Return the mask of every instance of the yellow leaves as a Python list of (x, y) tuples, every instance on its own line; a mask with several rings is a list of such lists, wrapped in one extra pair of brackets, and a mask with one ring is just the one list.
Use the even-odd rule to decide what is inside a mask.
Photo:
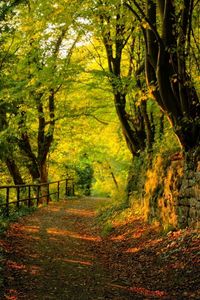
[(65, 9), (62, 5), (61, 7), (57, 7), (52, 14), (52, 16), (57, 16), (64, 12)]
[(27, 87), (28, 86), (32, 86), (35, 85), (36, 81), (36, 78), (32, 78), (28, 83)]
[(142, 101), (147, 101), (148, 99), (148, 94), (142, 90), (136, 90), (135, 95), (133, 91), (132, 95), (133, 94), (136, 101), (136, 105), (139, 106), (140, 106)]
[(22, 25), (20, 29), (21, 29), (22, 32), (27, 32), (31, 30), (32, 30), (32, 26), (28, 25)]
[(31, 40), (36, 40), (41, 38), (46, 27), (46, 24), (44, 20), (36, 20), (36, 19), (32, 17), (27, 17), (29, 18), (24, 19), (19, 28), (19, 33), (20, 31), (22, 35), (26, 34), (29, 38)]
[(149, 97), (154, 99), (154, 93), (156, 90), (156, 86), (151, 84), (150, 86), (149, 84), (149, 91), (148, 89), (149, 95)]
[(141, 24), (141, 26), (145, 29), (150, 29), (149, 23), (145, 21), (144, 20)]
[(162, 166), (163, 160), (161, 156), (158, 156), (154, 164), (154, 169), (152, 170), (148, 170), (147, 173), (147, 179), (145, 185), (145, 191), (147, 194), (152, 193), (153, 193), (156, 188), (158, 184), (160, 179), (160, 175), (161, 175), (158, 171), (158, 170), (162, 170)]

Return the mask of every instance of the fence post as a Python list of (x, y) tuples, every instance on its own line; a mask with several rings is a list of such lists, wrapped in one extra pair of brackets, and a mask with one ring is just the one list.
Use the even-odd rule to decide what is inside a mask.
[(66, 197), (68, 193), (68, 179), (66, 179), (65, 192)]
[(28, 189), (28, 206), (30, 209), (31, 205), (31, 187), (29, 184)]
[(17, 207), (19, 210), (20, 206), (20, 188), (21, 187), (17, 186)]
[(58, 181), (57, 186), (57, 199), (59, 202), (60, 196), (60, 181)]
[(8, 218), (9, 214), (9, 192), (10, 190), (8, 186), (6, 189), (6, 215)]
[(49, 183), (47, 183), (47, 206), (49, 203), (49, 199), (50, 201), (49, 197), (50, 191), (49, 187)]
[(36, 205), (38, 206), (39, 205), (40, 193), (40, 185), (37, 185), (37, 201)]

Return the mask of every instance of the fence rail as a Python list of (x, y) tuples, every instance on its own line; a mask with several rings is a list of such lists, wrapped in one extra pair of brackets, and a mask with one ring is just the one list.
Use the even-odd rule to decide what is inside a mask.
[(56, 200), (60, 200), (61, 192), (62, 191), (63, 196), (74, 196), (74, 182), (73, 178), (67, 178), (62, 180), (44, 183), (38, 184), (18, 185), (0, 186), (0, 213), (6, 216), (9, 216), (11, 207), (19, 209), (22, 203), (26, 205), (27, 207), (38, 206), (40, 202), (48, 204), (52, 197), (56, 197)]

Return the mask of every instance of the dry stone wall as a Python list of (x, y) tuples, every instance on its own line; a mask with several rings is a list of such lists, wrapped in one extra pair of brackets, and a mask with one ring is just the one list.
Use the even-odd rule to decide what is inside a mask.
[(184, 227), (188, 226), (198, 228), (200, 227), (200, 161), (196, 172), (192, 171), (186, 169), (184, 173), (185, 173), (180, 190), (177, 209), (178, 217), (179, 227)]
[(196, 228), (200, 228), (200, 163), (196, 172), (190, 170), (184, 169), (184, 159), (173, 160), (165, 159), (158, 155), (151, 169), (148, 170), (146, 174), (146, 179), (144, 187), (143, 208), (144, 215), (146, 219), (150, 223), (156, 220), (160, 222), (165, 229), (170, 228), (184, 228), (189, 227)]

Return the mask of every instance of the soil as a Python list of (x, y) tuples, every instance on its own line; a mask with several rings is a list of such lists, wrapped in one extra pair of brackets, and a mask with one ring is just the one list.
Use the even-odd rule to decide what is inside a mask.
[(87, 300), (110, 299), (118, 300), (133, 299), (200, 299), (200, 279), (199, 264), (200, 260), (199, 235), (197, 231), (188, 229), (171, 232), (166, 235), (161, 234), (156, 227), (145, 224), (140, 217), (135, 217), (122, 224), (116, 225), (111, 233), (106, 237), (101, 236), (95, 213), (96, 209), (103, 203), (111, 200), (92, 198), (84, 198), (53, 203), (39, 209), (32, 214), (22, 218), (17, 222), (12, 224), (0, 240), (0, 245), (3, 249), (4, 255), (3, 263), (4, 267), (3, 271), (4, 277), (3, 288), (0, 292), (0, 299), (19, 300), (23, 299), (30, 300), (48, 300), (52, 299), (61, 300)]

